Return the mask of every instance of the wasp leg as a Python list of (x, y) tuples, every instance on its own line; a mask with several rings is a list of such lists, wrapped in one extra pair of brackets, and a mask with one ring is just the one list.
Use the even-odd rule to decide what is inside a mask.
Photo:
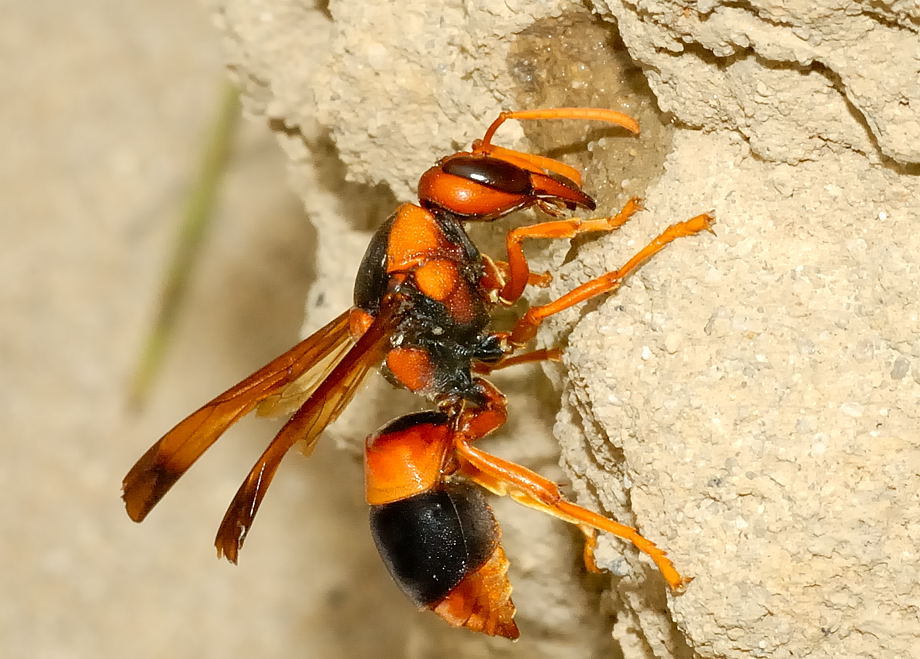
[(614, 230), (626, 223), (633, 214), (642, 209), (639, 198), (632, 198), (615, 216), (597, 219), (574, 219), (553, 221), (520, 227), (508, 232), (506, 239), (506, 246), (508, 254), (508, 271), (507, 280), (500, 294), (500, 300), (505, 304), (511, 304), (520, 298), (529, 280), (530, 271), (521, 243), (526, 238), (537, 238), (550, 239), (571, 238), (582, 233)]
[(641, 264), (664, 248), (667, 244), (680, 237), (692, 236), (704, 230), (711, 230), (714, 219), (710, 214), (704, 213), (688, 220), (671, 225), (619, 269), (605, 274), (578, 287), (549, 304), (530, 308), (521, 318), (511, 332), (511, 342), (521, 346), (535, 336), (537, 329), (545, 318), (598, 295), (612, 291), (619, 287), (625, 277), (638, 268)]
[(470, 441), (474, 441), (490, 434), (503, 425), (507, 419), (507, 400), (503, 393), (491, 383), (483, 378), (477, 377), (474, 381), (481, 395), (481, 400), (474, 409), (464, 408), (464, 404), (461, 400), (458, 407), (456, 397), (452, 396), (445, 398), (439, 406), (441, 410), (451, 416), (454, 434), (461, 434)]
[[(517, 464), (497, 457), (471, 445), (470, 440), (458, 434), (455, 440), (455, 451), (464, 467), (463, 471), (473, 480), (494, 493), (502, 496), (509, 495), (516, 498), (517, 494), (526, 492), (528, 497), (548, 507), (555, 505), (563, 498), (557, 485), (550, 480)], [(465, 466), (473, 467), (472, 474)]]
[[(497, 304), (500, 300), (500, 294), (507, 282), (510, 274), (510, 265), (504, 261), (493, 261), (489, 256), (482, 255), (484, 273), (479, 283), (482, 289), (491, 300)], [(552, 281), (552, 274), (548, 272), (536, 273), (528, 270), (527, 285), (543, 288), (547, 287)]]
[(558, 348), (551, 349), (539, 349), (516, 356), (503, 358), (497, 362), (493, 363), (477, 362), (473, 367), (474, 372), (481, 374), (488, 374), (494, 371), (526, 363), (548, 360), (549, 361), (560, 361), (562, 354), (562, 350)]
[(529, 171), (541, 172), (548, 171), (561, 175), (581, 187), (582, 181), (581, 174), (574, 168), (557, 160), (548, 157), (516, 151), (491, 144), (492, 138), (499, 127), (508, 119), (572, 119), (597, 120), (621, 126), (637, 135), (640, 130), (638, 122), (630, 116), (612, 110), (593, 108), (553, 108), (545, 109), (504, 112), (489, 126), (482, 140), (476, 140), (473, 144), (473, 153), (493, 156), (515, 164)]
[(589, 570), (597, 568), (594, 561), (595, 531), (604, 531), (628, 541), (652, 559), (670, 588), (676, 592), (681, 592), (692, 579), (681, 576), (663, 550), (632, 528), (572, 503), (564, 499), (556, 484), (524, 467), (497, 457), (470, 445), (459, 433), (455, 439), (455, 449), (461, 461), (462, 471), (468, 478), (495, 494), (511, 496), (517, 502), (549, 514), (579, 527), (586, 536), (585, 561)]
[(583, 524), (577, 525), (585, 537), (585, 541), (583, 549), (583, 559), (587, 570), (598, 575), (601, 571), (596, 562), (595, 556), (595, 552), (597, 545), (597, 533), (595, 529)]
[[(547, 287), (552, 282), (552, 273), (546, 271), (538, 273), (530, 271), (528, 267), (527, 285), (543, 288)], [(494, 264), (502, 274), (505, 282), (510, 275), (510, 266), (508, 262), (502, 261), (495, 261)]]
[[(635, 529), (593, 512), (563, 499), (550, 507), (532, 498), (526, 493), (511, 493), (512, 498), (522, 504), (547, 513), (573, 524), (607, 532), (628, 541), (639, 550), (650, 557), (673, 592), (682, 592), (692, 579), (681, 575), (667, 556), (665, 551), (643, 536)], [(594, 547), (597, 541), (593, 537), (588, 539), (585, 551), (585, 559), (589, 569), (598, 567), (594, 561)]]
[(508, 111), (501, 112), (496, 120), (490, 125), (481, 141), (474, 144), (474, 150), (489, 146), (492, 138), (499, 127), (508, 119), (575, 119), (603, 121), (623, 127), (637, 135), (640, 129), (637, 121), (631, 117), (622, 113), (608, 109), (596, 108), (566, 107), (564, 108), (554, 108), (530, 110)]
[[(522, 466), (490, 454), (471, 444), (502, 426), (507, 417), (505, 397), (494, 385), (481, 378), (476, 378), (485, 400), (478, 408), (461, 410), (455, 420), (453, 442), (454, 451), (462, 472), (476, 483), (498, 495), (508, 495), (520, 503), (542, 511), (579, 526), (588, 537), (584, 527), (608, 532), (630, 542), (653, 560), (672, 590), (679, 591), (690, 581), (681, 576), (663, 551), (652, 542), (640, 535), (637, 530), (576, 505), (564, 499), (557, 485), (550, 480)], [(585, 556), (590, 570), (593, 563), (593, 542), (589, 537)]]

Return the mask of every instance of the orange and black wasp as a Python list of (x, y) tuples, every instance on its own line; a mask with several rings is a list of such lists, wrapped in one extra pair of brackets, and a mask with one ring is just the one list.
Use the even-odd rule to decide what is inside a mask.
[[(591, 280), (549, 303), (530, 308), (508, 332), (490, 328), (494, 309), (516, 303), (528, 284), (546, 286), (550, 274), (531, 272), (521, 245), (525, 239), (571, 238), (582, 233), (611, 231), (624, 224), (642, 206), (632, 198), (617, 215), (598, 219), (562, 219), (563, 210), (596, 209), (595, 201), (581, 189), (581, 173), (560, 161), (492, 145), (493, 134), (508, 119), (575, 119), (608, 122), (638, 134), (639, 124), (627, 115), (603, 108), (559, 108), (501, 113), (471, 150), (441, 158), (418, 182), (418, 204), (403, 203), (373, 235), (356, 276), (353, 307), (304, 340), (178, 423), (140, 458), (123, 480), (123, 495), (130, 518), (140, 522), (199, 457), (236, 421), (257, 407), (262, 412), (297, 408), (248, 473), (225, 514), (215, 541), (218, 553), (235, 563), (257, 511), (283, 457), (299, 441), (309, 453), (325, 427), (343, 411), (369, 370), (378, 366), (390, 382), (425, 397), (434, 409), (397, 418), (365, 441), (365, 487), (372, 532), (382, 558), (399, 586), (418, 606), (432, 610), (453, 625), (514, 639), (518, 636), (500, 528), (481, 493), (481, 487), (575, 524), (586, 534), (585, 563), (592, 570), (596, 531), (608, 532), (630, 542), (654, 561), (670, 588), (678, 591), (687, 583), (661, 549), (629, 527), (567, 501), (554, 483), (519, 465), (485, 452), (476, 442), (502, 426), (508, 416), (505, 396), (483, 376), (514, 364), (559, 358), (558, 349), (523, 351), (547, 317), (593, 297), (615, 290), (627, 275), (673, 240), (709, 229), (713, 220), (708, 213), (671, 225), (619, 269)], [(464, 230), (467, 222), (490, 221), (532, 206), (557, 219), (515, 229), (506, 234), (507, 261), (494, 261), (480, 252)]]

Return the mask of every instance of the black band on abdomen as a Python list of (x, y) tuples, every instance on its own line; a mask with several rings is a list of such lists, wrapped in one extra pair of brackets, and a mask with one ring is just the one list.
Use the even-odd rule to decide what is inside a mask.
[(444, 487), (384, 505), (370, 507), (370, 522), (372, 533), (380, 555), (394, 579), (406, 595), (420, 607), (428, 607), (440, 601), (468, 575), (476, 571), (491, 555), (500, 540), (499, 528), (488, 504), (478, 488), (465, 484), (451, 484)]

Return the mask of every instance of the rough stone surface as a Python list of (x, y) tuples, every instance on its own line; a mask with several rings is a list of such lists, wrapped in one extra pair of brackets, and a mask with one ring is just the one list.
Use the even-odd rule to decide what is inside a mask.
[[(551, 369), (564, 400), (555, 428), (579, 500), (632, 524), (669, 550), (680, 569), (697, 578), (682, 597), (669, 596), (649, 563), (618, 542), (603, 539), (598, 558), (615, 576), (604, 605), (615, 614), (614, 636), (625, 657), (854, 657), (909, 656), (918, 643), (920, 588), (913, 572), (920, 533), (918, 418), (920, 355), (916, 293), (920, 273), (918, 155), (918, 11), (910, 3), (805, 2), (595, 2), (603, 18), (617, 21), (624, 45), (642, 68), (660, 107), (676, 120), (673, 128), (642, 117), (651, 139), (560, 128), (526, 131), (541, 148), (565, 146), (608, 212), (633, 193), (644, 197), (647, 209), (616, 234), (541, 252), (557, 278), (543, 299), (618, 266), (668, 223), (712, 208), (719, 220), (717, 234), (683, 239), (650, 262), (614, 296), (561, 315), (539, 338), (566, 344), (566, 376)], [(370, 231), (400, 199), (410, 199), (416, 177), (437, 157), (469, 143), (502, 107), (547, 100), (564, 106), (585, 102), (619, 108), (626, 90), (593, 64), (614, 60), (613, 26), (567, 3), (440, 3), (436, 12), (423, 4), (334, 2), (320, 11), (289, 0), (229, 0), (211, 3), (228, 38), (228, 55), (246, 91), (249, 111), (272, 121), (292, 161), (291, 173), (318, 231), (317, 286), (311, 294), (311, 324), (347, 303), (348, 281)], [(441, 630), (421, 615), (407, 634), (406, 656), (474, 656), (486, 647), (497, 656), (589, 656), (613, 651), (593, 631), (580, 635), (554, 618), (566, 604), (588, 621), (578, 582), (561, 570), (541, 574), (514, 576), (525, 641), (513, 647)], [(512, 549), (517, 523), (508, 520), (509, 553), (518, 566), (538, 565), (540, 539), (560, 546), (566, 535), (529, 537)], [(539, 423), (506, 431), (511, 456), (540, 468), (547, 456), (526, 446)], [(592, 52), (572, 44), (594, 30), (612, 35)], [(359, 412), (361, 425), (339, 424), (340, 436), (364, 436), (370, 405)], [(518, 394), (511, 410), (523, 425), (529, 410)], [(501, 140), (512, 147), (523, 133), (510, 125)], [(528, 596), (531, 583), (547, 588), (540, 597)], [(549, 596), (554, 581), (569, 596)], [(376, 398), (392, 414), (389, 393)], [(559, 72), (542, 80), (549, 61)], [(630, 164), (620, 175), (613, 160)]]
[(663, 110), (670, 111), (686, 124), (712, 129), (720, 126), (743, 133), (758, 156), (792, 163), (835, 153), (838, 146), (856, 150), (873, 160), (886, 156), (902, 164), (920, 163), (920, 10), (914, 2), (804, 2), (800, 1), (698, 2), (645, 1), (637, 3), (599, 0), (593, 5), (617, 19), (623, 37), (634, 57), (643, 64)]
[[(918, 275), (915, 235), (917, 182), (870, 166), (857, 154), (841, 152), (832, 169), (822, 162), (779, 165), (749, 158), (747, 144), (734, 135), (679, 132), (663, 181), (649, 189), (648, 206), (668, 218), (710, 197), (721, 220), (717, 238), (686, 239), (650, 264), (612, 300), (582, 320), (568, 337), (567, 413), (558, 421), (568, 463), (586, 482), (582, 489), (607, 509), (629, 508), (642, 529), (663, 541), (684, 571), (697, 577), (684, 596), (671, 599), (671, 614), (698, 656), (908, 656), (917, 641), (917, 582), (910, 574), (918, 533), (916, 406), (917, 315), (912, 303)], [(625, 616), (658, 656), (680, 655), (662, 631), (662, 620), (629, 577), (620, 583)], [(563, 267), (564, 288), (624, 261), (631, 250), (621, 243), (581, 249), (582, 265)], [(656, 229), (651, 218), (625, 230), (621, 239), (638, 244)], [(614, 545), (600, 555), (633, 576), (637, 566)], [(695, 182), (687, 200), (673, 197), (689, 180)], [(863, 196), (880, 201), (860, 212)]]

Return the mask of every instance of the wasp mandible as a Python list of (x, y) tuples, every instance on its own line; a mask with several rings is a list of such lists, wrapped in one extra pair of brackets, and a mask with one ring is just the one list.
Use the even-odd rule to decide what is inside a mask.
[[(550, 274), (531, 272), (522, 248), (524, 239), (557, 239), (617, 229), (642, 207), (634, 197), (614, 216), (596, 219), (562, 219), (564, 211), (597, 208), (594, 200), (582, 190), (581, 173), (558, 160), (492, 145), (493, 135), (506, 120), (572, 119), (602, 121), (639, 133), (638, 122), (623, 113), (598, 108), (556, 108), (501, 113), (471, 150), (442, 158), (419, 178), (418, 204), (403, 203), (373, 235), (356, 276), (353, 307), (304, 340), (178, 423), (140, 458), (123, 480), (123, 496), (129, 517), (141, 522), (173, 485), (228, 427), (254, 409), (265, 412), (297, 408), (252, 468), (230, 504), (216, 535), (217, 553), (234, 563), (264, 496), (284, 455), (299, 441), (309, 453), (324, 429), (349, 403), (367, 372), (378, 365), (389, 382), (425, 397), (435, 409), (398, 418), (367, 439), (365, 450), (365, 487), (373, 536), (392, 577), (411, 600), (457, 626), (514, 639), (518, 636), (500, 528), (479, 488), (505, 496), (578, 526), (586, 535), (585, 562), (594, 571), (595, 532), (603, 531), (625, 539), (652, 559), (671, 589), (680, 591), (689, 580), (681, 576), (661, 549), (629, 527), (567, 501), (554, 483), (519, 465), (485, 452), (476, 442), (502, 426), (508, 414), (505, 396), (483, 376), (495, 370), (527, 362), (559, 358), (558, 349), (523, 351), (545, 318), (620, 286), (625, 277), (675, 239), (710, 229), (713, 217), (705, 213), (668, 227), (619, 269), (600, 276), (546, 304), (531, 307), (508, 332), (490, 328), (494, 309), (516, 303), (528, 285), (546, 286)], [(508, 231), (505, 262), (481, 254), (464, 229), (467, 222), (491, 221), (532, 206), (554, 219)]]

